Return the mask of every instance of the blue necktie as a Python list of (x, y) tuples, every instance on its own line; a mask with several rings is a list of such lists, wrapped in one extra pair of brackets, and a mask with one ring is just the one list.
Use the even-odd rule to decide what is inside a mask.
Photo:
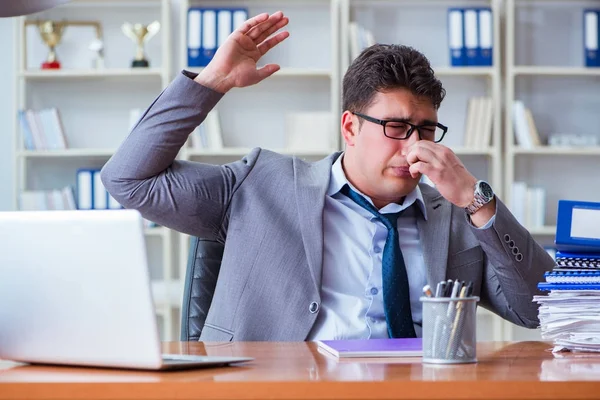
[(387, 227), (388, 233), (382, 257), (382, 274), (384, 309), (390, 338), (412, 338), (416, 337), (414, 329), (410, 305), (409, 288), (408, 278), (402, 253), (399, 244), (399, 237), (397, 227), (397, 220), (401, 212), (386, 214), (379, 213), (377, 209), (363, 197), (354, 191), (347, 184), (340, 191), (359, 205), (369, 211)]

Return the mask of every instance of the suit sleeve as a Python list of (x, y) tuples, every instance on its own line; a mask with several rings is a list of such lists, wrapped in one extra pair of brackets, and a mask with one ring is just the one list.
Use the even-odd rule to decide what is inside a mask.
[(233, 194), (252, 168), (261, 150), (256, 149), (242, 160), (222, 166), (176, 160), (177, 155), (186, 142), (189, 135), (202, 121), (223, 95), (192, 81), (196, 75), (183, 71), (151, 104), (125, 140), (103, 168), (101, 174), (102, 181), (109, 193), (124, 207), (140, 211), (142, 216), (161, 225), (201, 238), (224, 241), (222, 227), (228, 206)]
[(522, 226), (517, 221), (500, 199), (496, 198), (496, 212), (493, 224), (487, 229), (477, 229), (471, 225), (471, 229), (480, 242), (485, 255), (485, 268), (482, 285), (482, 305), (517, 325), (533, 328), (537, 327), (539, 323), (538, 314), (538, 305), (532, 301), (533, 296), (541, 294), (536, 285), (544, 280), (544, 273), (554, 268), (554, 260), (533, 238), (529, 232)]

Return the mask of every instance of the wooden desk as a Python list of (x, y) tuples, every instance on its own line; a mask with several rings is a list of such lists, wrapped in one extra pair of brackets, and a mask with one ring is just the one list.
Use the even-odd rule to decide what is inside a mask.
[(600, 399), (600, 355), (584, 357), (556, 358), (549, 352), (550, 344), (540, 342), (498, 343), (481, 343), (478, 347), (478, 364), (443, 366), (422, 364), (419, 358), (403, 359), (378, 359), (340, 362), (318, 352), (314, 343), (234, 343), (164, 343), (164, 351), (174, 353), (245, 356), (256, 357), (254, 362), (241, 366), (178, 372), (145, 372), (59, 367), (21, 366), (0, 370), (0, 399), (229, 399), (505, 399)]

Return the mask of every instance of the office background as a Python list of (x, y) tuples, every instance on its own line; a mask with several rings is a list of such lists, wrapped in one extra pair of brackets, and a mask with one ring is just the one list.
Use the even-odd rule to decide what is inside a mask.
[[(597, 138), (600, 119), (600, 68), (585, 67), (583, 9), (600, 8), (598, 1), (520, 0), (309, 0), (263, 0), (203, 1), (172, 0), (165, 11), (160, 0), (112, 0), (93, 8), (73, 8), (66, 16), (103, 20), (107, 46), (114, 43), (105, 61), (125, 67), (134, 56), (134, 45), (118, 29), (124, 21), (149, 23), (153, 18), (162, 21), (161, 31), (146, 46), (152, 68), (157, 68), (153, 81), (139, 76), (101, 79), (63, 78), (54, 81), (28, 76), (23, 102), (32, 108), (56, 106), (66, 114), (66, 126), (80, 127), (103, 114), (97, 100), (115, 99), (106, 103), (111, 113), (103, 120), (104, 126), (90, 126), (95, 133), (85, 138), (72, 130), (65, 135), (80, 148), (114, 148), (126, 133), (134, 111), (144, 108), (187, 63), (187, 7), (219, 6), (246, 7), (250, 14), (281, 9), (290, 15), (292, 38), (269, 56), (283, 66), (281, 74), (255, 88), (248, 88), (226, 96), (205, 132), (195, 132), (183, 157), (193, 160), (221, 163), (240, 158), (253, 144), (278, 149), (310, 159), (318, 159), (340, 146), (338, 122), (340, 80), (353, 51), (353, 43), (371, 39), (351, 25), (351, 20), (372, 33), (375, 41), (404, 43), (415, 46), (429, 57), (449, 93), (440, 110), (440, 121), (451, 128), (443, 143), (455, 149), (468, 168), (479, 177), (490, 181), (515, 213), (520, 213), (537, 240), (547, 247), (552, 244), (558, 199), (598, 200), (600, 193), (595, 183), (600, 164), (600, 147), (586, 146), (572, 148), (546, 147), (552, 136), (583, 134)], [(0, 64), (0, 188), (0, 210), (12, 210), (16, 204), (15, 185), (27, 173), (28, 189), (36, 189), (35, 174), (41, 174), (44, 188), (60, 188), (65, 183), (73, 183), (78, 161), (69, 156), (51, 161), (29, 155), (31, 163), (23, 169), (17, 168), (17, 153), (23, 147), (13, 141), (20, 122), (17, 118), (19, 86), (17, 58), (25, 47), (15, 34), (14, 19), (0, 19), (0, 38), (3, 52)], [(461, 68), (450, 66), (447, 17), (449, 7), (469, 9), (494, 6), (493, 66)], [(185, 265), (187, 239), (166, 230), (148, 230), (151, 265), (154, 275), (178, 288)], [(483, 115), (485, 106), (472, 100), (488, 96), (493, 114), (487, 143), (468, 144), (469, 115)], [(531, 111), (542, 146), (527, 146), (527, 135), (514, 139), (518, 132), (531, 132), (512, 120), (514, 99)], [(162, 310), (166, 332), (163, 338), (176, 337), (178, 289), (173, 292), (168, 285), (158, 288), (168, 307)], [(491, 339), (528, 338), (538, 335), (501, 324), (491, 316), (482, 316), (491, 320), (489, 325), (480, 324), (482, 335), (492, 325)], [(84, 68), (89, 62), (89, 50), (71, 53), (58, 45), (57, 52), (62, 62)], [(38, 39), (28, 45), (27, 69), (37, 68), (48, 52)], [(109, 155), (89, 153), (91, 164), (79, 163), (84, 167), (99, 167)], [(60, 20), (63, 11), (56, 9), (39, 15)], [(328, 138), (310, 147), (304, 135)], [(536, 217), (526, 217), (527, 204), (533, 205)], [(68, 57), (85, 53), (80, 62)], [(93, 104), (92, 111), (85, 109), (84, 104)], [(515, 192), (522, 203), (515, 205)]]

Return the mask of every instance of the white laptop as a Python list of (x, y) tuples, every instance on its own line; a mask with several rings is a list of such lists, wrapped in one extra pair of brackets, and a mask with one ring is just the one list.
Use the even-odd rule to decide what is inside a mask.
[(54, 211), (0, 212), (0, 359), (31, 363), (57, 364), (155, 370), (193, 368), (224, 365), (253, 360), (246, 357), (192, 356), (162, 355), (150, 283), (142, 218), (135, 210), (95, 210), (91, 211)]

